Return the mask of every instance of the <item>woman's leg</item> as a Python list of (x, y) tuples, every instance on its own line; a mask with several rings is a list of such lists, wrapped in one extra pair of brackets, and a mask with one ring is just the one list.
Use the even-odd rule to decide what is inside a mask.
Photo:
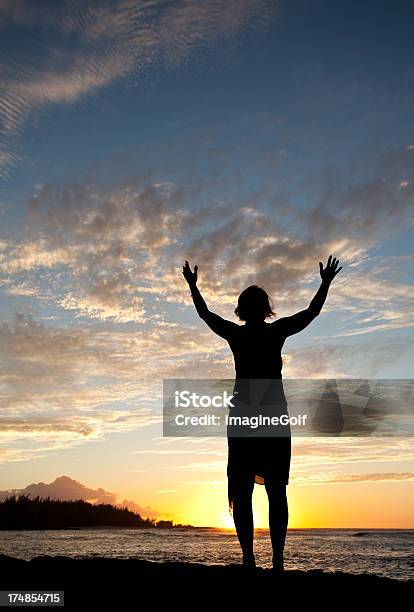
[(286, 493), (286, 485), (279, 482), (265, 481), (265, 487), (267, 492), (269, 503), (269, 523), (273, 554), (273, 567), (278, 570), (283, 570), (283, 553), (285, 541), (288, 522), (288, 507)]
[(247, 475), (242, 478), (238, 478), (234, 485), (233, 512), (233, 517), (239, 542), (242, 550), (243, 558), (243, 564), (247, 566), (254, 566), (255, 562), (253, 550), (253, 540), (254, 532), (252, 502), (252, 496), (254, 485), (254, 475)]

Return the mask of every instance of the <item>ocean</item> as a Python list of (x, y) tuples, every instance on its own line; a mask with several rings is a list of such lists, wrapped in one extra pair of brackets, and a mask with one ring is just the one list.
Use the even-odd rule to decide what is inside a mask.
[[(42, 555), (87, 556), (98, 556), (122, 558), (133, 557), (153, 561), (177, 561), (210, 564), (223, 564), (240, 563), (240, 550), (234, 531), (210, 528), (190, 529), (148, 529), (101, 528), (97, 529), (38, 531), (0, 531), (0, 554), (27, 559)], [(285, 567), (289, 570), (303, 570), (320, 569), (326, 571), (341, 571), (353, 573), (369, 573), (402, 580), (414, 579), (414, 530), (296, 529), (288, 531), (285, 552)], [(264, 567), (271, 567), (271, 548), (268, 530), (257, 530), (255, 537), (255, 550), (257, 565)]]

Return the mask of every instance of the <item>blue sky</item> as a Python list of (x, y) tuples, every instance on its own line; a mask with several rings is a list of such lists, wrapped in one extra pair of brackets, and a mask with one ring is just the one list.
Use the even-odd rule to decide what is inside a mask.
[[(177, 490), (180, 500), (190, 494), (165, 482), (160, 490), (148, 474), (148, 452), (159, 477), (166, 481), (165, 464), (174, 460), (179, 474), (181, 453), (161, 453), (159, 397), (163, 377), (232, 376), (232, 364), (225, 344), (209, 335), (193, 311), (179, 268), (186, 257), (200, 266), (200, 285), (211, 307), (231, 319), (239, 291), (253, 282), (263, 285), (273, 297), (278, 314), (287, 315), (306, 306), (318, 286), (318, 262), (332, 252), (344, 262), (322, 316), (305, 332), (285, 345), (285, 376), (411, 377), (412, 368), (414, 141), (412, 7), (408, 2), (358, 2), (239, 0), (124, 2), (36, 2), (0, 2), (1, 65), (0, 124), (0, 293), (3, 376), (1, 402), (2, 433), (0, 487), (7, 490), (64, 473), (165, 511), (180, 504), (159, 491)], [(360, 472), (382, 474), (388, 471), (374, 462), (393, 462), (388, 473), (411, 473), (405, 462), (413, 459), (405, 447), (396, 460), (391, 440), (361, 458)], [(221, 470), (210, 457), (225, 457), (209, 445), (190, 482), (202, 482), (202, 464)], [(114, 472), (98, 467), (110, 456)], [(385, 477), (383, 486), (407, 486)], [(307, 467), (310, 483), (318, 466)]]

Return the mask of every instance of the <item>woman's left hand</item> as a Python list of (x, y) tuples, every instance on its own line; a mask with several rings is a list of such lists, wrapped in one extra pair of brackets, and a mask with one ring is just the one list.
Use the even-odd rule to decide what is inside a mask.
[(196, 284), (197, 282), (198, 271), (198, 267), (196, 264), (194, 267), (194, 271), (192, 271), (189, 264), (187, 260), (186, 259), (184, 267), (183, 268), (183, 275), (185, 279), (190, 286)]

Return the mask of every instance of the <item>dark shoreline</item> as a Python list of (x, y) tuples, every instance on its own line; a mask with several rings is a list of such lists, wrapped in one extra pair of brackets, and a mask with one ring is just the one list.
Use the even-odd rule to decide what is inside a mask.
[[(83, 526), (70, 526), (70, 525), (51, 527), (21, 527), (5, 528), (0, 525), (0, 534), (3, 532), (34, 531), (52, 531), (75, 530), (79, 531), (98, 530), (137, 530), (144, 531), (150, 529), (156, 529), (162, 531), (211, 531), (230, 532), (235, 534), (235, 529), (231, 527), (198, 526), (177, 524), (170, 527), (160, 527), (154, 524), (149, 526), (124, 525), (92, 525)], [(373, 533), (390, 532), (406, 532), (414, 535), (414, 528), (374, 528), (326, 527), (288, 527), (288, 533), (305, 532), (348, 532), (352, 536), (369, 535)], [(255, 532), (269, 532), (269, 527), (255, 527)]]
[(0, 555), (1, 590), (49, 589), (65, 591), (65, 606), (114, 602), (128, 605), (133, 603), (137, 606), (150, 588), (152, 593), (155, 585), (157, 598), (174, 601), (179, 601), (191, 587), (196, 587), (202, 598), (216, 596), (219, 604), (221, 592), (228, 602), (252, 594), (274, 597), (277, 592), (279, 597), (306, 598), (311, 597), (315, 604), (328, 596), (336, 601), (359, 596), (374, 598), (387, 596), (398, 597), (407, 597), (414, 594), (414, 580), (402, 581), (369, 574), (351, 574), (340, 572), (324, 572), (320, 570), (302, 571), (288, 571), (281, 577), (274, 575), (271, 570), (259, 568), (254, 573), (244, 570), (240, 565), (212, 566), (192, 563), (176, 562), (156, 563), (135, 558), (123, 559), (96, 557), (73, 558), (60, 556), (50, 556), (36, 557), (29, 561)]

